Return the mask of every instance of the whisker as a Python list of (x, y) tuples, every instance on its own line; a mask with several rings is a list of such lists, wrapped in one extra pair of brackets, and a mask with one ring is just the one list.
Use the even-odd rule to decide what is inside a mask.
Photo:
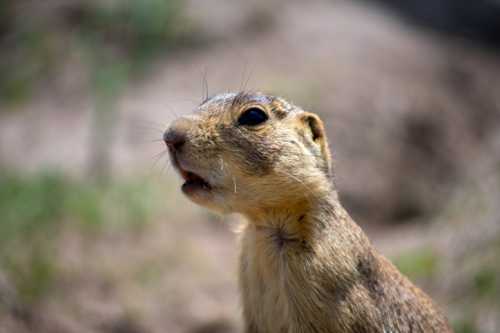
[[(195, 106), (199, 104), (199, 101), (195, 99), (187, 98), (174, 98), (166, 100), (166, 102), (171, 103), (189, 103), (195, 105)], [(168, 105), (162, 105), (170, 109), (171, 111), (171, 107)]]
[(234, 194), (237, 194), (237, 186), (236, 177), (235, 179), (234, 175), (230, 175), (228, 171), (229, 171), (229, 169), (224, 167), (225, 162), (222, 156), (220, 156), (220, 164), (221, 162), (220, 168), (221, 172), (223, 172), (229, 176), (230, 176), (233, 184), (233, 190)]
[(178, 113), (174, 108), (169, 105), (165, 105), (165, 108), (167, 108), (170, 116), (173, 116), (173, 119), (170, 119), (166, 125), (165, 128), (167, 128), (170, 123), (172, 123), (175, 119), (179, 118), (179, 114)]
[(141, 119), (133, 119), (133, 121), (138, 123), (138, 125), (141, 125), (145, 127), (149, 127), (163, 130), (167, 124), (163, 122), (153, 121), (154, 120), (139, 118)]
[(160, 129), (155, 127), (151, 127), (138, 125), (135, 125), (136, 129), (136, 130), (145, 131), (150, 131), (161, 132), (161, 134), (164, 130), (165, 129)]
[(141, 140), (133, 140), (127, 141), (135, 145), (148, 145), (157, 144), (163, 142), (163, 139), (145, 139)]
[[(243, 69), (242, 78), (242, 82), (241, 82), (239, 91), (246, 91), (247, 89), (247, 87), (252, 75), (252, 69), (249, 65), (249, 61), (248, 58), (245, 62), (244, 71)], [(245, 77), (246, 75), (246, 79)]]
[(154, 155), (152, 158), (156, 160), (157, 158), (163, 156), (167, 151), (167, 149), (165, 149), (160, 152)]
[(142, 119), (132, 124), (129, 128), (125, 128), (125, 135), (128, 135), (132, 143), (136, 144), (137, 143), (142, 144), (157, 143), (163, 141), (163, 135), (165, 131), (168, 127), (168, 124), (155, 122), (147, 120)]
[(161, 152), (153, 156), (154, 161), (153, 162), (151, 169), (151, 171), (152, 173), (159, 160), (161, 160), (162, 157), (164, 157), (167, 151), (166, 149)]
[(222, 156), (220, 157), (221, 167), (221, 172), (224, 172), (224, 162)]
[(208, 82), (207, 77), (207, 71), (206, 66), (205, 68), (202, 75), (202, 103), (203, 103), (208, 100), (209, 94)]
[(283, 171), (277, 171), (289, 177), (294, 180), (304, 188), (308, 195), (308, 198), (313, 197), (311, 198), (317, 199), (318, 197), (316, 193), (312, 192), (308, 186), (301, 180), (295, 176), (290, 173)]
[(169, 171), (172, 166), (170, 162), (167, 160), (164, 164), (161, 170), (160, 171), (160, 176), (164, 174), (166, 175), (168, 171)]
[(167, 124), (163, 123), (150, 120), (144, 120), (142, 121), (148, 123), (152, 125), (159, 126), (160, 129), (166, 128)]
[(232, 176), (233, 185), (234, 189), (234, 194), (237, 194), (237, 188), (236, 181), (234, 176)]

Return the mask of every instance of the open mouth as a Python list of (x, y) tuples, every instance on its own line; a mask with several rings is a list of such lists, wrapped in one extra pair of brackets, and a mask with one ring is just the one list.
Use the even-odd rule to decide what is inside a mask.
[(181, 167), (179, 162), (175, 153), (171, 153), (171, 159), (174, 166), (179, 172), (181, 176), (185, 181), (182, 186), (182, 190), (184, 193), (189, 194), (195, 191), (201, 191), (199, 190), (207, 191), (211, 190), (210, 184), (200, 176), (193, 172), (185, 170)]
[(178, 169), (180, 172), (181, 176), (185, 181), (182, 187), (183, 192), (188, 193), (197, 190), (202, 190), (209, 191), (211, 188), (210, 184), (201, 177), (198, 175), (192, 172), (186, 171), (179, 167)]

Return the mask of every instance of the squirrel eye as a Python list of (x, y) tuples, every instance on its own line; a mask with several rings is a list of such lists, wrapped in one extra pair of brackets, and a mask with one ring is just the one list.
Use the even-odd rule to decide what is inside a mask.
[(264, 122), (268, 119), (268, 115), (262, 110), (258, 108), (254, 107), (247, 110), (241, 114), (238, 120), (239, 125), (250, 126), (255, 126)]

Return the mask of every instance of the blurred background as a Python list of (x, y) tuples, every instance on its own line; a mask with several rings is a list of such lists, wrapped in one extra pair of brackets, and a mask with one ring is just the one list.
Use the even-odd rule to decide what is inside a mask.
[(326, 124), (335, 160), (336, 179), (341, 200), (378, 249), (445, 308), (457, 333), (500, 332), (500, 2), (493, 0), (315, 0), (307, 1), (154, 0), (4, 0), (0, 2), (0, 332), (94, 332), (127, 333), (166, 332), (213, 333), (242, 331), (236, 276), (237, 245), (235, 232), (240, 217), (217, 217), (189, 202), (179, 191), (180, 182), (169, 165), (160, 135), (174, 117), (191, 112), (202, 99), (206, 85), (210, 94), (245, 89), (275, 93), (321, 115)]

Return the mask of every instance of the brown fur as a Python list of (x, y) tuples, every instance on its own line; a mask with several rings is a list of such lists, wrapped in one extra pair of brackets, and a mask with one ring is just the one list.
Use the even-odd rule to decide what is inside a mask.
[[(241, 93), (217, 95), (205, 101), (194, 116), (177, 120), (168, 131), (180, 131), (188, 138), (182, 148), (175, 153), (177, 166), (197, 174), (210, 184), (211, 189), (196, 191), (188, 195), (193, 201), (220, 212), (237, 212), (246, 216), (248, 221), (241, 237), (240, 281), (246, 332), (350, 332), (354, 333), (419, 332), (451, 332), (446, 320), (428, 297), (398, 272), (396, 268), (373, 248), (364, 233), (352, 220), (340, 204), (333, 184), (331, 158), (322, 122), (316, 115), (304, 111), (280, 98), (261, 94)], [(259, 107), (270, 116), (265, 123), (252, 127), (238, 125), (238, 116), (251, 107)]]

